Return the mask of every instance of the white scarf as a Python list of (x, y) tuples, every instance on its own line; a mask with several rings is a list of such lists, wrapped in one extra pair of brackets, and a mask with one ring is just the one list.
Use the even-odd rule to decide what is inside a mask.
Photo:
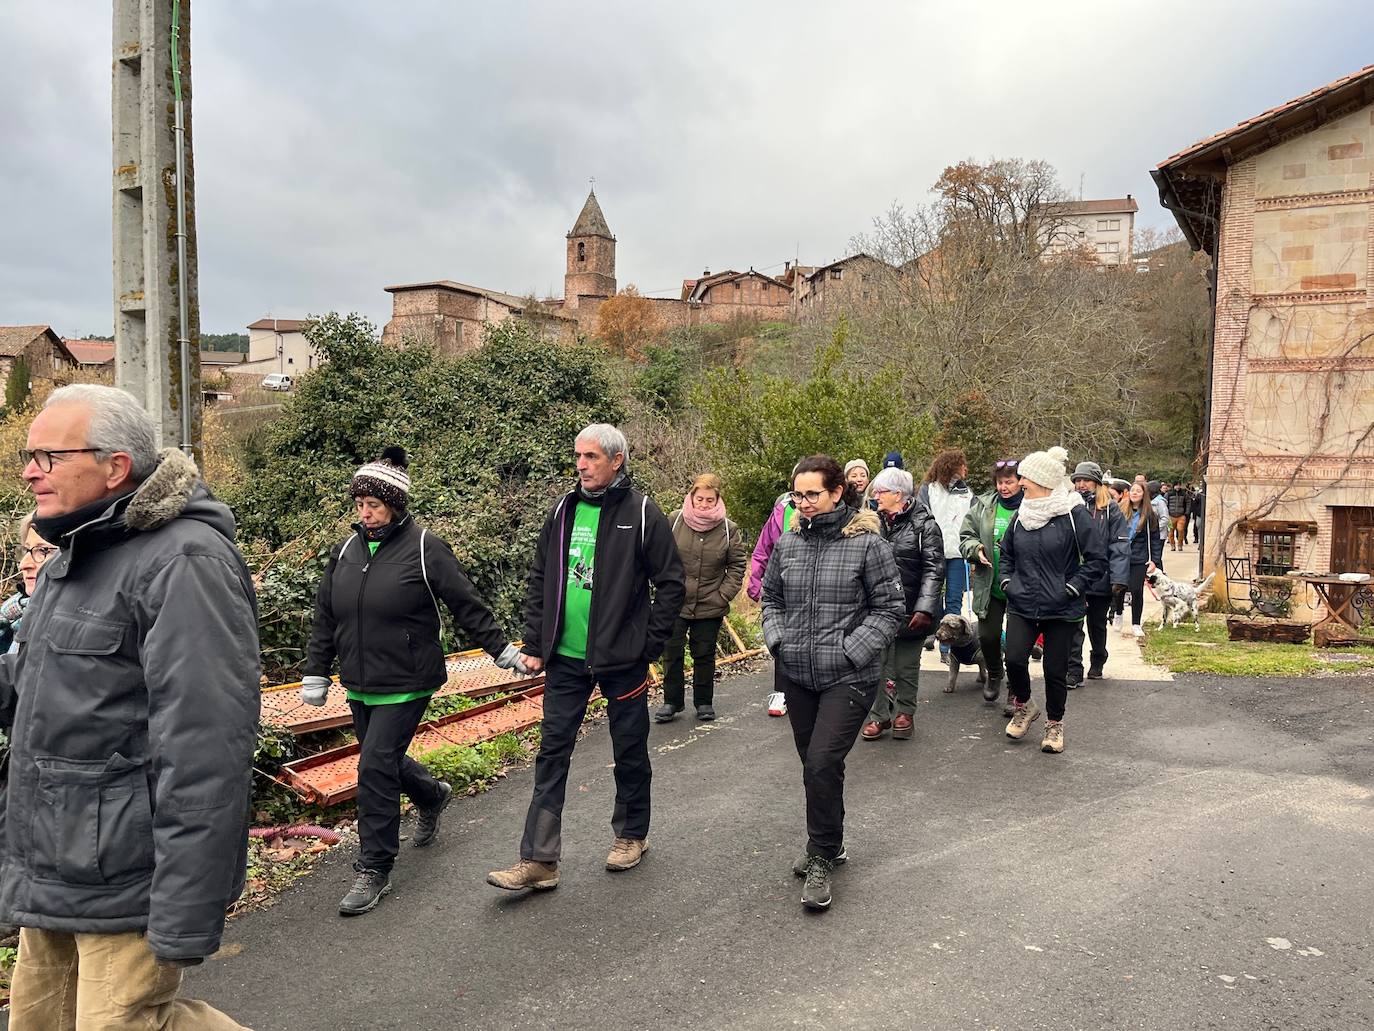
[(1028, 497), (1023, 498), (1018, 513), (1018, 522), (1028, 530), (1037, 530), (1043, 527), (1053, 518), (1067, 513), (1075, 507), (1082, 507), (1084, 503), (1082, 496), (1069, 488), (1066, 484), (1062, 483), (1047, 496), (1033, 499)]

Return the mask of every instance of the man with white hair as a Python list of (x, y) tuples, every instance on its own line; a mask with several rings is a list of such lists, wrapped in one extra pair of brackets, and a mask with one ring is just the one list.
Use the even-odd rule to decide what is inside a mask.
[(571, 757), (592, 691), (598, 686), (607, 704), (615, 767), (616, 798), (612, 822), (615, 841), (605, 864), (611, 872), (636, 867), (648, 847), (651, 771), (649, 754), (648, 665), (660, 655), (685, 600), (685, 576), (669, 522), (655, 503), (633, 488), (626, 468), (627, 446), (623, 433), (609, 424), (590, 424), (579, 433), (575, 445), (578, 485), (555, 505), (540, 534), (527, 586), (523, 647), (527, 668), (546, 671), (540, 750), (535, 765), (535, 785), (516, 865), (489, 873), (488, 883), (507, 890), (547, 890), (558, 886), (561, 851), (561, 818)]
[(0, 722), (10, 733), (12, 745), (0, 882), (0, 919), (22, 927), (11, 997), (11, 1028), (134, 1027), (228, 1029), (240, 1026), (204, 1003), (175, 998), (184, 967), (198, 964), (218, 950), (227, 908), (241, 895), (246, 865), (252, 762), (259, 709), (259, 656), (254, 588), (235, 544), (233, 515), (206, 489), (192, 460), (176, 450), (156, 451), (153, 423), (130, 394), (107, 386), (75, 385), (55, 391), (32, 423), (20, 460), (37, 505), (33, 527), (61, 551), (49, 560), (17, 636), (17, 652), (0, 657)]

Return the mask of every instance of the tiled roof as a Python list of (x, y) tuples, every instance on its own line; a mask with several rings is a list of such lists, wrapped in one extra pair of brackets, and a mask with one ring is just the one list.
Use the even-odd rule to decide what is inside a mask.
[(115, 345), (113, 341), (78, 339), (64, 339), (64, 343), (79, 365), (86, 366), (100, 366), (113, 361), (115, 356)]
[(263, 318), (246, 326), (250, 330), (271, 330), (282, 333), (301, 332), (310, 325), (312, 320), (283, 319)]
[(1056, 214), (1068, 215), (1118, 213), (1133, 213), (1139, 211), (1138, 204), (1129, 194), (1126, 198), (1114, 199), (1086, 200), (1063, 202), (1044, 205), (1046, 210)]
[(61, 344), (61, 338), (56, 336), (48, 325), (27, 325), (25, 326), (0, 326), (0, 356), (14, 357), (20, 354), (38, 337), (46, 333), (53, 333), (54, 338)]

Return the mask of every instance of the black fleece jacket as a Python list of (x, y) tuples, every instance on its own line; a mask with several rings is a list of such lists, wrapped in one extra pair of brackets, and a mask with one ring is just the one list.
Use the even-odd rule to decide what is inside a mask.
[(305, 668), (307, 676), (329, 676), (336, 656), (340, 662), (340, 679), (346, 688), (365, 695), (437, 690), (447, 679), (438, 608), (440, 600), (448, 607), (459, 627), (494, 657), (500, 655), (508, 642), (498, 623), (469, 580), (447, 543), (422, 529), (407, 515), (370, 555), (363, 525), (355, 525), (355, 533), (334, 547), (318, 590), (315, 616)]
[(670, 525), (660, 508), (623, 478), (597, 498), (589, 498), (576, 489), (564, 496), (553, 508), (540, 534), (526, 589), (523, 652), (547, 661), (553, 656), (563, 626), (568, 550), (578, 504), (594, 504), (602, 508), (594, 555), (595, 571), (584, 668), (592, 675), (644, 666), (659, 657), (686, 598), (685, 575)]

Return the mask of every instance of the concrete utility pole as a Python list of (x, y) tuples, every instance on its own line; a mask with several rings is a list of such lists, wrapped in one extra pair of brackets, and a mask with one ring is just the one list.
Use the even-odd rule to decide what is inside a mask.
[(199, 346), (200, 337), (190, 114), (189, 0), (113, 0), (113, 252), (116, 385), (138, 396), (159, 430), (159, 446), (200, 451), (202, 403)]

